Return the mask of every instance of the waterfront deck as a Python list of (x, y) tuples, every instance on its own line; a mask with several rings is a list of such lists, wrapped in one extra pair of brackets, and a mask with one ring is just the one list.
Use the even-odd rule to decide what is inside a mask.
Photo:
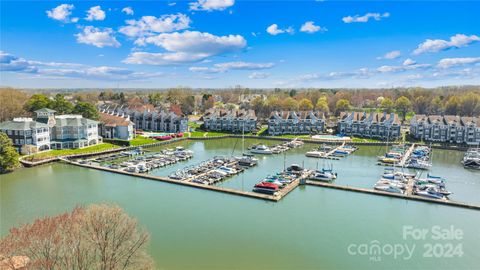
[(412, 144), (408, 150), (407, 150), (398, 164), (399, 167), (404, 167), (407, 161), (410, 157), (412, 153), (415, 148), (415, 144)]

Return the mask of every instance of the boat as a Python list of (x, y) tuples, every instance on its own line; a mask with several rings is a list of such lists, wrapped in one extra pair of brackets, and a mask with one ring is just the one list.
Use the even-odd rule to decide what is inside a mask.
[(290, 172), (300, 172), (304, 170), (302, 167), (297, 164), (293, 164), (287, 168), (287, 171)]
[(273, 154), (272, 150), (268, 147), (265, 145), (257, 145), (253, 147), (252, 147), (250, 151), (251, 153), (258, 154)]
[(408, 168), (417, 169), (427, 170), (428, 169), (432, 166), (432, 164), (428, 162), (416, 159), (411, 159), (408, 163), (406, 167)]
[(183, 149), (185, 148), (181, 146), (177, 146), (175, 149), (174, 153), (181, 153), (193, 155), (193, 151), (191, 150)]
[(384, 158), (380, 159), (381, 162), (389, 164), (394, 164), (399, 162), (399, 160), (395, 158), (391, 158), (383, 157)]
[(374, 188), (376, 190), (387, 192), (394, 193), (404, 194), (404, 191), (402, 189), (391, 184), (387, 184), (379, 183), (375, 185)]
[(276, 185), (272, 183), (264, 182), (260, 182), (254, 186), (253, 191), (255, 192), (267, 194), (274, 194), (279, 190), (279, 186)]
[(238, 172), (234, 169), (229, 167), (223, 166), (221, 166), (217, 169), (220, 170), (227, 173), (227, 174), (232, 175), (236, 174)]
[(323, 170), (318, 170), (314, 172), (315, 173), (308, 178), (311, 180), (320, 181), (324, 181), (329, 182), (335, 180), (337, 177), (337, 173), (333, 173), (332, 170), (328, 169), (321, 169)]
[(308, 157), (320, 158), (325, 157), (326, 153), (326, 152), (319, 151), (313, 150), (315, 151), (310, 151), (306, 152), (305, 156), (306, 155)]
[(446, 196), (439, 192), (438, 191), (437, 189), (433, 187), (429, 187), (424, 190), (422, 190), (418, 188), (414, 191), (416, 195), (428, 198), (439, 199), (444, 199), (445, 197)]
[(257, 164), (259, 160), (252, 155), (247, 154), (243, 154), (243, 156), (234, 158), (238, 161), (238, 163), (239, 165), (244, 166), (253, 166)]

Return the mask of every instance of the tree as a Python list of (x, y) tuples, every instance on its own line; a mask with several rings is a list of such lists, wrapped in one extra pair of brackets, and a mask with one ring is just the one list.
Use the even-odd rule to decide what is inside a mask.
[(391, 113), (394, 107), (394, 105), (393, 101), (389, 98), (384, 98), (381, 102), (381, 107), (383, 112), (390, 113)]
[(30, 99), (26, 102), (25, 106), (25, 110), (32, 113), (37, 110), (44, 108), (51, 108), (51, 102), (49, 98), (43, 94), (35, 94), (30, 97)]
[(344, 111), (348, 111), (350, 108), (350, 102), (348, 100), (344, 99), (339, 99), (336, 103), (335, 110), (338, 116), (340, 112)]
[(192, 95), (189, 95), (182, 97), (179, 105), (180, 105), (182, 110), (186, 115), (190, 115), (195, 109), (195, 97)]
[(54, 110), (59, 114), (68, 114), (72, 112), (73, 108), (73, 106), (69, 101), (65, 100), (64, 95), (60, 94), (56, 94), (53, 101), (52, 101), (50, 107)]
[(90, 119), (97, 120), (99, 119), (99, 115), (97, 110), (95, 106), (89, 103), (85, 102), (77, 102), (73, 110), (73, 113), (77, 114), (81, 114), (84, 117)]
[(460, 105), (460, 101), (458, 97), (454, 95), (449, 98), (445, 104), (445, 113), (448, 115), (458, 115), (458, 109)]
[(20, 165), (19, 162), (19, 155), (15, 148), (13, 146), (12, 140), (4, 133), (0, 132), (0, 173), (4, 173), (12, 171)]
[(293, 89), (289, 91), (289, 96), (292, 97), (296, 96), (297, 92), (297, 90)]
[(312, 102), (308, 99), (306, 98), (302, 98), (304, 99), (301, 99), (298, 106), (299, 106), (299, 110), (304, 111), (308, 111), (312, 110), (314, 106), (313, 106)]
[(443, 107), (442, 100), (440, 96), (437, 96), (431, 101), (430, 106), (430, 113), (436, 115), (443, 114)]
[(24, 92), (18, 90), (7, 88), (0, 88), (0, 122), (16, 117), (22, 116), (26, 114), (26, 112), (23, 107), (28, 98)]
[(71, 212), (49, 217), (38, 219), (31, 224), (27, 224), (20, 227), (11, 229), (9, 235), (0, 241), (0, 249), (7, 265), (15, 263), (11, 259), (20, 254), (30, 259), (25, 268), (32, 269), (92, 269), (96, 270), (135, 269), (153, 269), (153, 261), (146, 251), (146, 247), (149, 237), (146, 231), (138, 229), (136, 220), (132, 219), (119, 206), (95, 205), (76, 208)]
[(298, 102), (294, 99), (292, 97), (288, 97), (281, 103), (283, 103), (282, 108), (285, 110), (294, 111), (298, 110)]
[(325, 113), (328, 113), (329, 111), (328, 101), (326, 96), (323, 96), (318, 99), (315, 107), (317, 111), (321, 111)]
[(472, 92), (470, 92), (467, 94), (462, 96), (460, 100), (460, 106), (461, 114), (465, 116), (475, 116), (479, 114), (480, 112), (480, 99), (479, 95)]
[(409, 111), (411, 107), (411, 103), (409, 99), (407, 97), (403, 96), (400, 96), (395, 102), (395, 107), (398, 112), (400, 112), (401, 115), (403, 120), (405, 120), (407, 112)]

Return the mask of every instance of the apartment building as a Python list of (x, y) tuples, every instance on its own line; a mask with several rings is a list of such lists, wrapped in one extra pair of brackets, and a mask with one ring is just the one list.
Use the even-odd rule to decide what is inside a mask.
[(337, 127), (338, 133), (353, 136), (386, 140), (395, 140), (401, 136), (401, 123), (397, 114), (391, 113), (377, 113), (355, 112), (341, 112)]
[(100, 108), (100, 112), (123, 117), (129, 117), (129, 121), (133, 122), (136, 129), (150, 131), (164, 132), (171, 133), (186, 132), (188, 129), (188, 118), (183, 115), (178, 115), (174, 112), (161, 110), (156, 111), (149, 108), (143, 108), (139, 107), (133, 108), (129, 108), (121, 106), (112, 106), (107, 105)]
[(477, 117), (463, 117), (451, 115), (416, 115), (411, 119), (410, 126), (410, 134), (413, 138), (429, 142), (444, 142), (461, 144), (476, 145), (480, 144), (480, 119)]
[(20, 151), (23, 145), (29, 145), (35, 147), (36, 151), (41, 151), (50, 149), (50, 137), (49, 128), (47, 124), (42, 123), (34, 121), (32, 118), (15, 118), (11, 121), (6, 121), (0, 124), (0, 131), (5, 133), (12, 141), (14, 146)]
[(292, 111), (273, 111), (268, 120), (268, 134), (273, 136), (277, 135), (290, 134), (318, 134), (323, 132), (325, 128), (325, 117), (323, 112), (309, 111), (302, 111), (298, 112)]
[(99, 127), (100, 133), (103, 138), (125, 140), (130, 140), (134, 138), (134, 123), (131, 121), (129, 116), (123, 116), (112, 114), (104, 113), (100, 113), (100, 125)]
[(250, 132), (256, 129), (257, 122), (257, 118), (254, 110), (245, 110), (241, 109), (237, 110), (233, 110), (217, 109), (214, 108), (209, 110), (202, 116), (200, 120), (204, 121), (204, 129), (211, 131), (226, 131), (235, 133), (246, 132)]

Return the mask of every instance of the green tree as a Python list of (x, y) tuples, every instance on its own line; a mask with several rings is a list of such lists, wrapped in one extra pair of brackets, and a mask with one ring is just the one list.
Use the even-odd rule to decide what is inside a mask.
[(348, 100), (344, 99), (339, 99), (336, 103), (335, 110), (338, 116), (342, 111), (348, 111), (350, 108), (350, 102)]
[(401, 115), (403, 120), (405, 120), (406, 116), (406, 115), (410, 109), (412, 104), (408, 98), (404, 96), (400, 96), (395, 102), (395, 107), (398, 112), (400, 112)]
[(37, 110), (44, 108), (51, 108), (52, 103), (48, 97), (43, 94), (35, 94), (30, 97), (30, 99), (26, 102), (25, 106), (25, 110), (32, 113)]
[(443, 112), (443, 107), (442, 100), (440, 96), (436, 96), (431, 102), (430, 107), (430, 113), (435, 115), (442, 114)]
[(389, 98), (384, 98), (381, 102), (381, 107), (383, 112), (390, 113), (393, 111), (394, 106), (394, 102)]
[(299, 110), (304, 111), (308, 111), (312, 110), (314, 106), (313, 106), (312, 102), (308, 99), (306, 98), (304, 98), (300, 100), (299, 105)]
[(297, 90), (293, 89), (289, 91), (289, 96), (292, 97), (296, 96), (297, 94)]
[(316, 106), (316, 110), (321, 111), (325, 113), (328, 113), (329, 111), (328, 101), (326, 96), (321, 96), (317, 101)]
[(447, 101), (445, 105), (445, 113), (448, 115), (458, 115), (458, 109), (460, 105), (460, 101), (458, 97), (456, 96), (451, 96)]
[(78, 102), (75, 106), (73, 110), (73, 113), (77, 114), (81, 114), (84, 117), (90, 119), (97, 120), (99, 119), (99, 115), (97, 110), (95, 106), (89, 103), (85, 102)]
[(51, 103), (51, 105), (50, 105), (53, 110), (57, 111), (58, 114), (68, 114), (72, 112), (74, 106), (69, 102), (70, 101), (65, 100), (64, 95), (60, 94), (56, 94), (53, 101)]
[(19, 155), (18, 153), (13, 146), (12, 140), (4, 133), (0, 132), (0, 173), (4, 173), (12, 171), (19, 166)]

